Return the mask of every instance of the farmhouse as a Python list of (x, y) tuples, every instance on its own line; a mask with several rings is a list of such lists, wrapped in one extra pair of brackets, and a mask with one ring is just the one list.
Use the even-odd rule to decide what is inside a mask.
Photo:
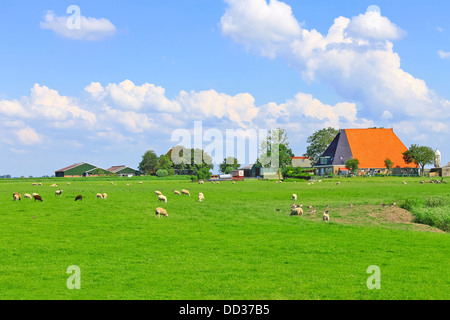
[(341, 129), (335, 138), (314, 166), (317, 175), (338, 174), (345, 174), (349, 172), (345, 165), (346, 161), (350, 159), (359, 159), (358, 174), (386, 173), (385, 160), (390, 159), (393, 163), (392, 172), (400, 174), (417, 174), (419, 166), (415, 164), (405, 164), (402, 153), (408, 150), (407, 148), (396, 135), (392, 129), (371, 128), (367, 129)]
[(59, 170), (55, 171), (55, 177), (76, 177), (91, 176), (96, 169), (100, 169), (100, 168), (91, 164), (83, 162), (83, 163), (74, 164), (72, 165)]
[(108, 171), (116, 174), (122, 177), (127, 176), (135, 176), (139, 174), (139, 171), (124, 165), (120, 166), (114, 166), (106, 170)]
[(311, 168), (312, 168), (312, 164), (310, 158), (308, 157), (304, 157), (300, 156), (298, 157), (292, 157), (292, 167)]

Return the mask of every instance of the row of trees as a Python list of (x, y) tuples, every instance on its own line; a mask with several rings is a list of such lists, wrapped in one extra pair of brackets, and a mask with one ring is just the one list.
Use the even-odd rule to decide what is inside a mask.
[[(200, 179), (209, 179), (211, 175), (210, 170), (213, 170), (213, 162), (211, 156), (202, 150), (185, 148), (182, 146), (176, 146), (167, 153), (159, 156), (152, 150), (147, 151), (143, 156), (138, 168), (143, 174), (151, 174), (159, 176), (165, 176), (179, 174), (187, 174), (196, 176)], [(256, 163), (265, 168), (269, 168), (274, 165), (266, 159), (276, 157), (278, 160), (278, 172), (280, 180), (282, 176), (304, 176), (308, 174), (302, 168), (292, 168), (292, 158), (294, 154), (291, 148), (290, 149), (286, 130), (281, 128), (269, 131), (267, 138), (262, 141), (260, 145), (260, 155)], [(308, 145), (306, 153), (302, 156), (308, 156), (313, 164), (317, 162), (339, 132), (340, 130), (329, 127), (314, 132), (307, 140)], [(417, 145), (413, 144), (403, 155), (405, 163), (414, 163), (419, 165), (423, 171), (425, 165), (433, 163), (435, 155), (434, 151), (430, 147)], [(220, 173), (229, 174), (233, 170), (239, 169), (240, 165), (237, 159), (233, 157), (227, 157), (219, 166)], [(349, 159), (346, 163), (346, 167), (353, 173), (357, 172), (359, 165), (358, 159)], [(389, 159), (385, 159), (385, 167), (390, 171), (393, 166), (393, 162)], [(175, 164), (171, 159), (184, 159)], [(273, 146), (278, 146), (277, 150), (272, 150)]]
[[(186, 148), (182, 146), (176, 146), (167, 153), (159, 156), (152, 150), (148, 150), (143, 156), (138, 168), (141, 172), (147, 175), (156, 175), (160, 177), (169, 176), (180, 174), (196, 176), (199, 179), (208, 179), (212, 176), (210, 170), (212, 170), (214, 166), (211, 156), (201, 149), (196, 149)], [(233, 170), (239, 169), (240, 165), (237, 159), (233, 157), (227, 157), (219, 167), (221, 173), (228, 174)], [(174, 163), (173, 159), (181, 160)]]

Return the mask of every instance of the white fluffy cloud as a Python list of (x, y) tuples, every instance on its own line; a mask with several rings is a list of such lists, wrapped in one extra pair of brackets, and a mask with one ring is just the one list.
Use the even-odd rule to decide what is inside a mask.
[(150, 111), (158, 111), (170, 113), (176, 113), (181, 111), (181, 108), (176, 101), (172, 101), (166, 98), (164, 88), (147, 83), (137, 87), (131, 80), (126, 80), (118, 84), (108, 84), (105, 88), (99, 83), (95, 82), (86, 87), (85, 90), (92, 95), (92, 98), (103, 101), (125, 110), (132, 110), (136, 111), (141, 110)]
[(39, 144), (42, 142), (42, 138), (33, 128), (27, 127), (22, 129), (15, 132), (20, 142), (25, 145), (32, 145)]
[[(325, 36), (313, 29), (309, 30), (302, 28), (293, 15), (290, 7), (281, 1), (271, 0), (269, 4), (264, 0), (243, 0), (241, 1), (226, 1), (229, 7), (222, 18), (221, 25), (223, 34), (253, 50), (271, 58), (280, 57), (299, 70), (304, 78), (309, 81), (320, 80), (332, 87), (344, 100), (359, 102), (363, 108), (361, 113), (372, 118), (384, 119), (389, 118), (396, 119), (404, 117), (420, 118), (425, 117), (431, 119), (443, 114), (448, 114), (449, 102), (439, 96), (426, 85), (425, 81), (416, 78), (402, 69), (399, 55), (394, 50), (392, 40), (400, 39), (406, 33), (376, 10), (370, 10), (353, 18), (337, 17)], [(260, 11), (274, 18), (269, 21), (254, 18), (261, 17)], [(259, 25), (257, 29), (265, 32), (252, 32), (255, 24)], [(277, 36), (275, 38), (269, 30), (273, 29)], [(441, 56), (446, 56), (442, 51)]]
[(264, 0), (250, 0), (246, 1), (234, 0), (225, 0), (229, 4), (229, 8), (221, 19), (221, 28), (223, 34), (231, 37), (237, 42), (242, 43), (248, 47), (258, 47), (263, 55), (272, 58), (276, 56), (280, 44), (286, 43), (300, 36), (301, 28), (293, 15), (290, 7), (284, 3), (272, 0), (268, 3)]
[(446, 52), (442, 50), (440, 50), (439, 49), (438, 54), (441, 59), (450, 59), (450, 52)]
[(42, 29), (48, 29), (53, 31), (58, 35), (69, 39), (93, 41), (97, 41), (102, 40), (106, 37), (114, 35), (116, 32), (116, 27), (107, 19), (103, 18), (99, 19), (81, 16), (77, 17), (79, 25), (74, 25), (70, 19), (73, 19), (72, 16), (58, 16), (52, 11), (48, 11), (43, 22), (39, 22)]
[(26, 106), (30, 115), (38, 115), (46, 119), (53, 120), (57, 124), (62, 124), (65, 122), (72, 125), (78, 125), (82, 124), (93, 125), (96, 123), (96, 115), (76, 105), (75, 99), (60, 95), (56, 90), (37, 84), (31, 89), (31, 94), (29, 98), (24, 100)]

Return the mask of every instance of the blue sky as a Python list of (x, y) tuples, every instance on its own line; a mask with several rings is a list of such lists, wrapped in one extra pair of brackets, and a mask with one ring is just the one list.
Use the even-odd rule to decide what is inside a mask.
[[(171, 133), (178, 128), (192, 130), (195, 121), (203, 121), (204, 129), (266, 129), (282, 127), (287, 129), (290, 145), (297, 156), (306, 151), (306, 138), (316, 130), (326, 126), (345, 128), (376, 126), (392, 128), (406, 145), (419, 144), (441, 150), (443, 164), (450, 162), (450, 149), (447, 145), (450, 102), (450, 22), (447, 16), (450, 11), (449, 1), (266, 1), (262, 0), (132, 1), (98, 1), (17, 1), (2, 5), (0, 9), (0, 94), (0, 174), (50, 176), (55, 170), (77, 162), (88, 162), (104, 167), (125, 164), (136, 168), (143, 153), (150, 148), (162, 155), (172, 146)], [(68, 30), (64, 20), (71, 16), (66, 9), (71, 5), (79, 6), (82, 18), (81, 30)]]

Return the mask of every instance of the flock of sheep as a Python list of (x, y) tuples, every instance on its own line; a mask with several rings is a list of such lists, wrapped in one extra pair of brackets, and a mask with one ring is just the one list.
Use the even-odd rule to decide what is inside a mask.
[[(35, 193), (29, 194), (28, 193), (24, 194), (24, 199), (33, 199), (36, 201), (44, 202), (42, 196), (37, 193)], [(19, 192), (14, 192), (13, 195), (13, 201), (21, 201), (22, 197), (22, 196)], [(107, 198), (107, 194), (105, 193), (97, 193), (96, 197), (101, 199), (105, 199)], [(55, 191), (55, 196), (62, 196), (63, 190), (59, 189)], [(79, 201), (78, 200), (82, 201), (83, 197), (82, 195), (78, 195), (75, 197), (75, 201)], [(32, 183), (32, 186), (42, 186), (42, 183)], [(57, 187), (57, 185), (52, 183), (51, 187)], [(69, 183), (67, 183), (67, 185), (72, 185)]]
[[(163, 216), (168, 217), (168, 215), (167, 210), (161, 207), (157, 207), (155, 211), (155, 216), (159, 217)], [(185, 195), (190, 197), (191, 195), (189, 191), (185, 189), (182, 189), (181, 192), (178, 190), (173, 190), (174, 194), (174, 196), (181, 196)], [(158, 198), (158, 201), (162, 201), (167, 204), (167, 196), (163, 195), (161, 191), (157, 190), (156, 192), (155, 190), (155, 194)], [(201, 202), (206, 199), (205, 198), (204, 194), (200, 192), (198, 196), (199, 203), (200, 202)], [(199, 184), (204, 184), (204, 182), (199, 180)]]

